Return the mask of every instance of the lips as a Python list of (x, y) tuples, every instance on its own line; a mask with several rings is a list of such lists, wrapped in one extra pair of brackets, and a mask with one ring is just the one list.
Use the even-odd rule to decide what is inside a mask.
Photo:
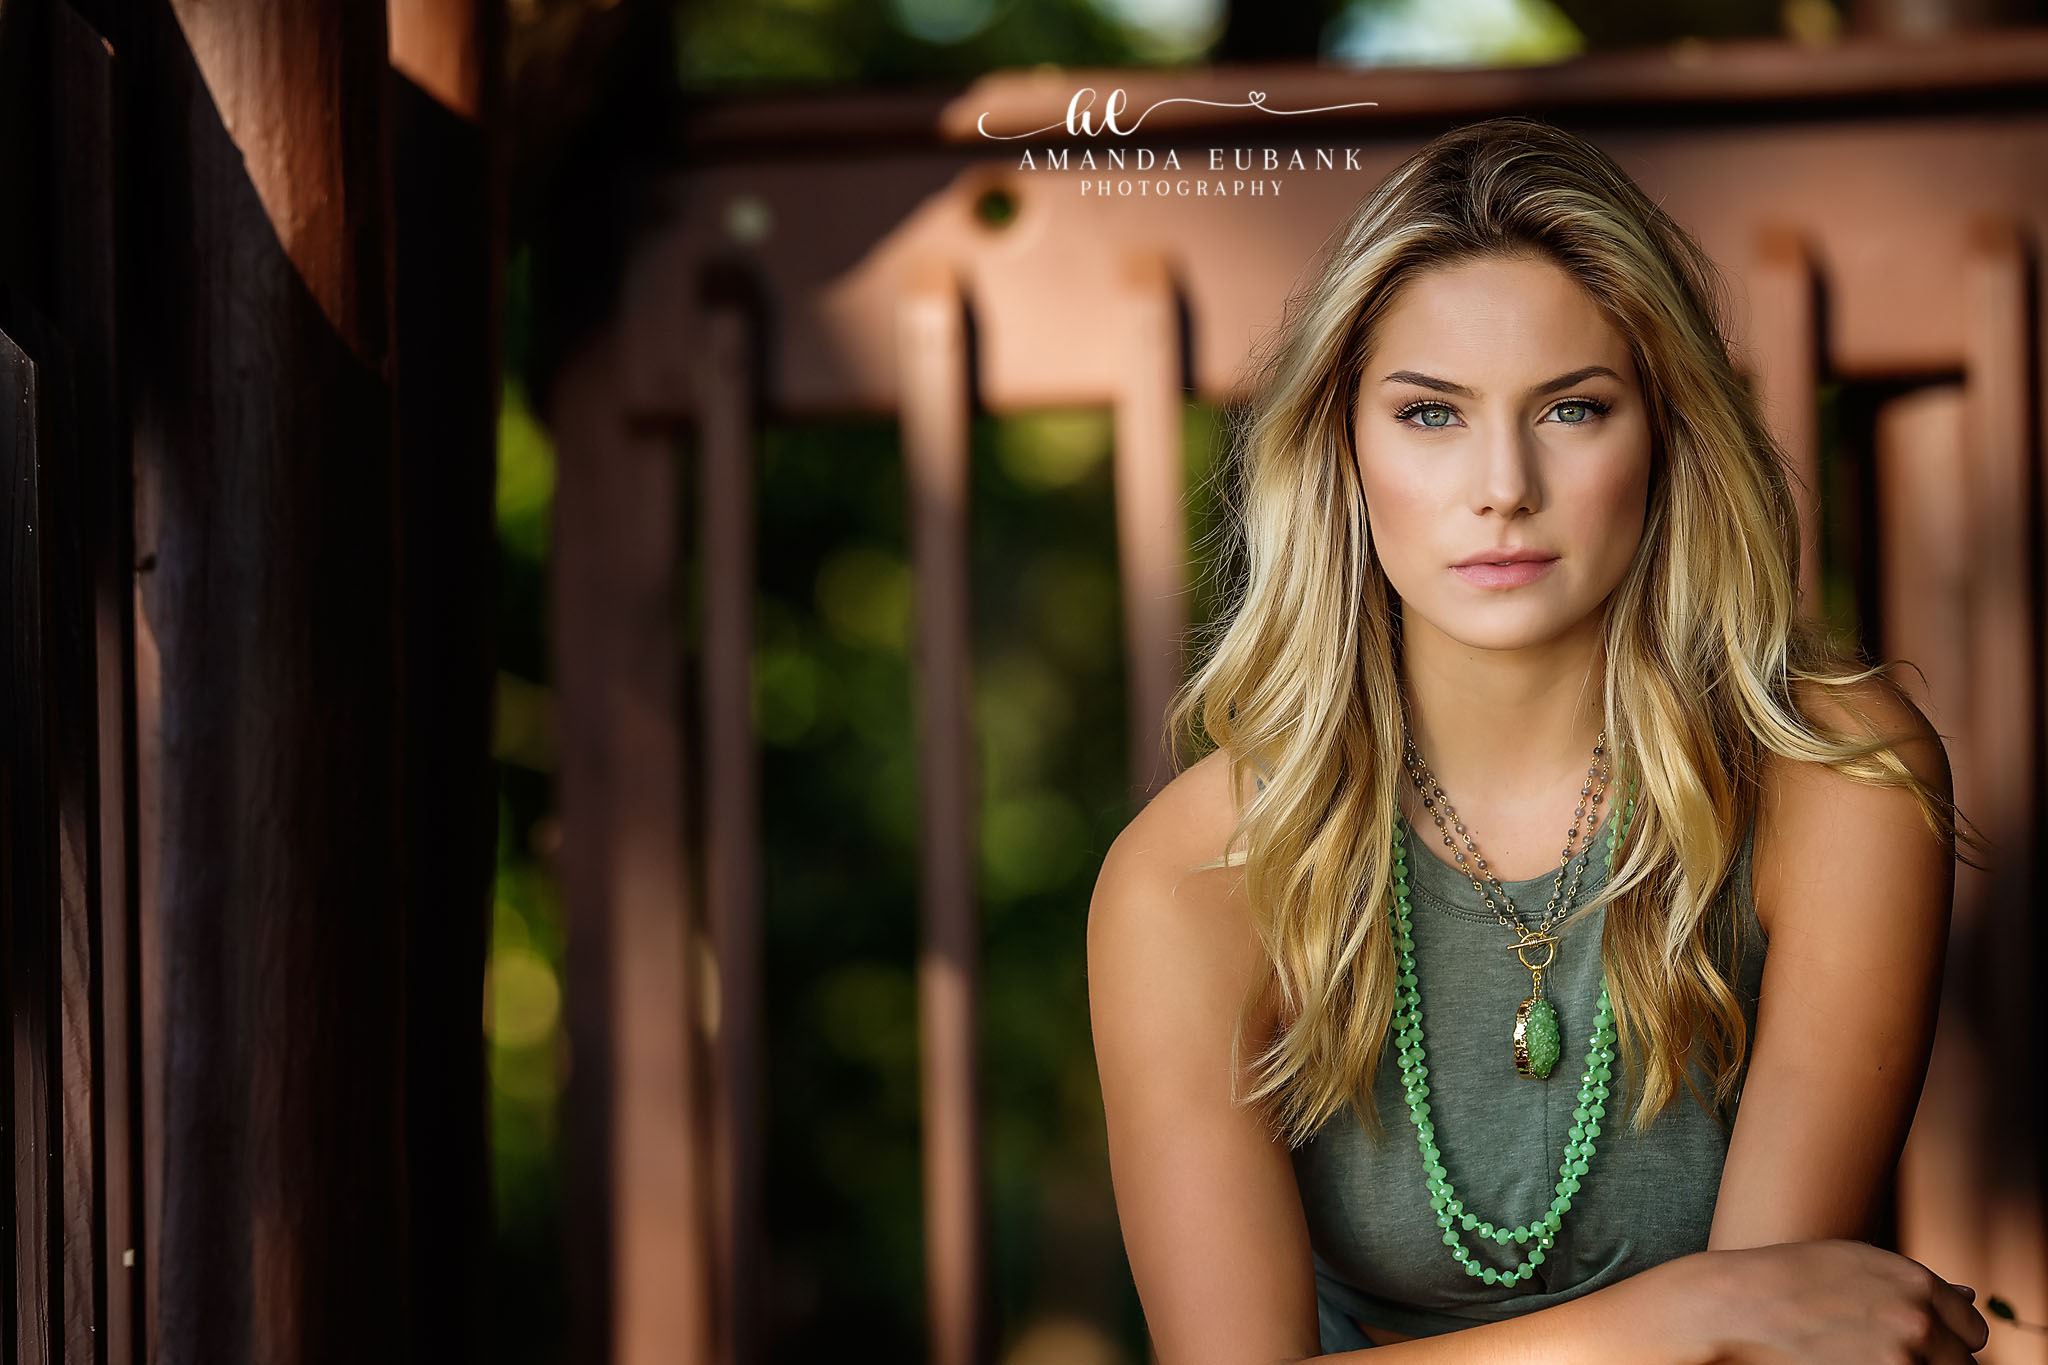
[(1530, 548), (1503, 548), (1495, 551), (1484, 551), (1457, 562), (1452, 567), (1464, 567), (1473, 565), (1552, 560), (1557, 556)]
[(1466, 581), (1476, 586), (1491, 589), (1507, 589), (1526, 585), (1544, 576), (1557, 561), (1554, 557), (1517, 558), (1501, 563), (1483, 561), (1454, 565), (1452, 570)]

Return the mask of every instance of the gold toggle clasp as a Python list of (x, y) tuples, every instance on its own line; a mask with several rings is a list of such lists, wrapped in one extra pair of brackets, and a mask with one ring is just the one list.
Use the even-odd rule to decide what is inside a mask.
[[(1533, 973), (1539, 973), (1554, 963), (1559, 939), (1547, 934), (1533, 933), (1516, 943), (1510, 945), (1516, 952), (1523, 965)], [(1531, 962), (1526, 955), (1528, 949), (1547, 945), (1548, 953), (1541, 962)]]

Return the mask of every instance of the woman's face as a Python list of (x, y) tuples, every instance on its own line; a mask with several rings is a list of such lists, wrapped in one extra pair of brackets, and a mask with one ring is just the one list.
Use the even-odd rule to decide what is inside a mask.
[[(1431, 627), (1472, 648), (1505, 651), (1546, 643), (1587, 620), (1619, 583), (1642, 537), (1651, 464), (1651, 432), (1634, 365), (1624, 339), (1574, 280), (1545, 259), (1486, 257), (1412, 277), (1389, 309), (1361, 382), (1355, 445), (1372, 540), (1389, 581), (1403, 603), (1404, 630)], [(1535, 552), (1538, 562), (1496, 567), (1510, 552)]]

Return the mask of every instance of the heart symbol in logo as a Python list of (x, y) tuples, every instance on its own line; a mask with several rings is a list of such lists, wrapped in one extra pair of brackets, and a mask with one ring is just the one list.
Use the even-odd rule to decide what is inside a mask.
[(1249, 103), (1256, 105), (1263, 104), (1267, 97), (1266, 92), (1260, 91), (1253, 91), (1249, 93)]

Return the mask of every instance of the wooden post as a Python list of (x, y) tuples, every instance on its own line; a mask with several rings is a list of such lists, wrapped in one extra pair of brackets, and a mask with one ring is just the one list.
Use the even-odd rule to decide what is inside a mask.
[(59, 450), (54, 367), (38, 364), (29, 347), (47, 354), (47, 335), (11, 306), (0, 330), (0, 563), (6, 567), (8, 650), (0, 691), (7, 729), (0, 751), (0, 851), (5, 854), (4, 923), (0, 923), (0, 996), (6, 1004), (11, 1039), (0, 1071), (6, 1078), (7, 1238), (13, 1271), (0, 1353), (26, 1361), (56, 1360), (63, 1349), (63, 1288), (54, 1261), (62, 1224), (61, 1124), (65, 1089), (58, 1039), (56, 972), (61, 925), (83, 915), (80, 861), (60, 852), (80, 831), (81, 805), (69, 781), (80, 774), (58, 716), (64, 679), (78, 680), (66, 654), (65, 609), (56, 599), (66, 576), (59, 529), (66, 507), (61, 486), (67, 461)]
[(1754, 341), (1764, 415), (1786, 456), (1792, 475), (1800, 529), (1799, 600), (1804, 613), (1822, 615), (1821, 481), (1817, 407), (1822, 344), (1817, 271), (1809, 249), (1796, 230), (1779, 227), (1760, 232), (1751, 280)]
[(1181, 680), (1187, 612), (1186, 586), (1185, 459), (1183, 448), (1183, 368), (1177, 292), (1167, 260), (1148, 254), (1128, 263), (1121, 306), (1127, 338), (1126, 359), (1115, 408), (1115, 487), (1119, 566), (1124, 608), (1130, 777), (1140, 805), (1172, 777), (1172, 756), (1161, 749), (1165, 708)]
[[(2009, 1085), (2007, 1077), (2028, 1074), (2043, 1012), (2028, 969), (2037, 956), (2033, 892), (2038, 688), (2031, 585), (2030, 337), (2026, 255), (2020, 234), (2007, 222), (1978, 224), (1961, 265), (1967, 324), (1962, 386), (1944, 389), (1939, 436), (1914, 431), (1894, 443), (1887, 469), (1888, 612), (1886, 652), (1926, 668), (1932, 721), (1948, 740), (1959, 802), (1993, 845), (1985, 869), (1959, 867), (1944, 998), (1925, 1089), (1899, 1168), (1900, 1250), (1959, 1280), (2005, 1296), (2026, 1321), (2048, 1310), (2048, 1261), (2044, 1261), (2040, 1175), (2031, 1150), (2008, 1139), (2037, 1125), (2033, 1087)], [(2039, 1340), (1993, 1321), (1992, 1351), (2001, 1362), (2048, 1359)]]
[(915, 599), (915, 677), (921, 784), (923, 935), (919, 966), (927, 1287), (931, 1365), (972, 1365), (982, 1358), (986, 1321), (984, 1203), (981, 1190), (977, 1052), (979, 927), (974, 888), (978, 805), (972, 759), (968, 521), (970, 391), (963, 300), (951, 273), (936, 268), (914, 280), (897, 316), (902, 432), (910, 501)]
[(408, 888), (405, 1109), (412, 1272), (412, 1342), (424, 1361), (474, 1360), (484, 1339), (485, 1281), (492, 1217), (487, 1128), (488, 1074), (480, 1019), (493, 896), (497, 808), (490, 731), (495, 664), (495, 473), (503, 242), (498, 129), (503, 13), (499, 0), (388, 0), (389, 46), (393, 71), (396, 387), (403, 537), (404, 853)]
[(712, 1184), (717, 1240), (719, 1330), (717, 1352), (721, 1365), (754, 1365), (765, 1360), (766, 1266), (763, 1196), (761, 1084), (765, 1062), (762, 1018), (759, 787), (752, 717), (753, 599), (757, 586), (753, 496), (755, 416), (751, 317), (742, 297), (714, 293), (702, 311), (698, 367), (698, 538), (702, 559), (702, 841), (705, 863), (705, 923), (716, 974), (716, 1005), (706, 1026), (711, 1054)]
[[(1958, 802), (1968, 814), (1982, 814), (1976, 798), (1977, 768), (1969, 748), (1969, 508), (1962, 431), (1963, 393), (1958, 385), (1941, 382), (1888, 399), (1876, 413), (1873, 456), (1879, 492), (1884, 655), (1915, 663), (1898, 677), (1948, 743)], [(1959, 866), (1947, 966), (1948, 982), (1920, 1103), (1900, 1160), (1895, 1199), (1898, 1248), (1958, 1282), (1979, 1283), (1991, 1192), (1984, 1165), (1985, 1105), (1990, 1086), (1983, 1064), (1995, 1042), (1963, 1003), (1975, 989), (1970, 983), (1981, 941), (1981, 885)]]
[(62, 0), (47, 0), (10, 12), (0, 53), (0, 178), (23, 209), (0, 237), (0, 328), (8, 332), (0, 434), (6, 549), (0, 549), (12, 676), (1, 682), (0, 807), (0, 879), (7, 918), (15, 1273), (5, 1330), (10, 1357), (126, 1364), (139, 1356), (138, 1188), (133, 929), (130, 620), (132, 590), (125, 410), (120, 372), (120, 210), (125, 159), (119, 129), (121, 71), (111, 40)]
[(406, 1027), (399, 545), (402, 523), (392, 435), (385, 10), (338, 0), (175, 0), (140, 10), (132, 97), (136, 232), (159, 258), (139, 274), (135, 362), (142, 899), (151, 1359), (168, 1363), (407, 1361), (403, 1042)]
[(676, 450), (668, 430), (638, 428), (628, 420), (612, 332), (564, 366), (544, 410), (559, 453), (551, 591), (560, 738), (561, 868), (569, 935), (566, 1002), (574, 1063), (568, 1087), (573, 1360), (603, 1365), (711, 1365), (716, 1295), (703, 1044), (706, 1010), (692, 875), (686, 852), (686, 752), (675, 593), (681, 556)]

